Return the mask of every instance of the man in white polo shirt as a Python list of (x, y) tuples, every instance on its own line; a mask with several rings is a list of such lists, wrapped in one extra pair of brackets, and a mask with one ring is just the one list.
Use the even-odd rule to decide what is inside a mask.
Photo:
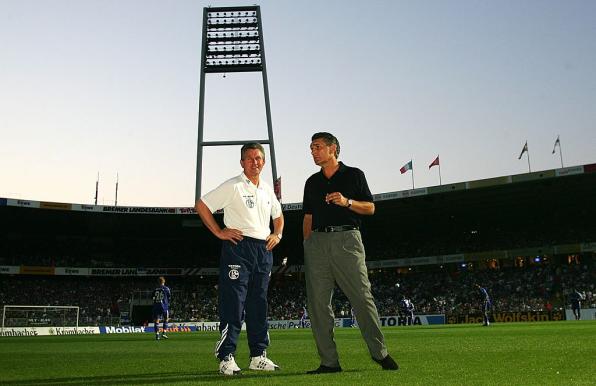
[[(219, 303), (218, 307), (220, 322), (219, 329), (221, 336), (214, 351), (220, 361), (219, 372), (225, 375), (237, 375), (241, 371), (234, 358), (238, 338), (243, 320), (246, 321), (247, 334), (251, 360), (249, 366), (250, 370), (273, 371), (280, 368), (267, 357), (266, 350), (269, 344), (267, 316), (267, 293), (272, 265), (272, 249), (281, 241), (284, 224), (281, 206), (271, 187), (259, 179), (260, 174), (265, 163), (265, 154), (262, 145), (254, 142), (242, 146), (240, 163), (243, 169), (243, 173), (226, 181), (218, 187), (198, 200), (195, 207), (204, 224), (217, 237), (223, 241), (219, 269)], [(223, 208), (225, 227), (222, 229), (213, 217), (213, 212)], [(269, 226), (271, 217), (273, 221), (273, 233)]]

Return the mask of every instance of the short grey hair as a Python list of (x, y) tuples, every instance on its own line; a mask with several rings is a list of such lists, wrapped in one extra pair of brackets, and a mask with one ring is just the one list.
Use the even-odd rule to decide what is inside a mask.
[(261, 144), (254, 142), (256, 143), (247, 143), (242, 146), (241, 151), (241, 160), (245, 159), (244, 158), (245, 152), (250, 149), (256, 149), (260, 151), (264, 159), (265, 157), (265, 152), (264, 148)]

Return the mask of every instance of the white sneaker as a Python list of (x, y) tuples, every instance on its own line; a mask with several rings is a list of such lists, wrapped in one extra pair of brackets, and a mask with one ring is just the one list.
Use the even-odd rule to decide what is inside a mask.
[(233, 354), (228, 354), (224, 359), (220, 361), (219, 368), (219, 372), (224, 375), (230, 376), (233, 375), (237, 375), (241, 373), (241, 370), (237, 364), (234, 358)]
[(260, 356), (255, 357), (251, 357), (249, 369), (253, 370), (266, 371), (275, 371), (280, 369), (278, 365), (277, 365), (269, 359), (267, 358), (265, 350)]

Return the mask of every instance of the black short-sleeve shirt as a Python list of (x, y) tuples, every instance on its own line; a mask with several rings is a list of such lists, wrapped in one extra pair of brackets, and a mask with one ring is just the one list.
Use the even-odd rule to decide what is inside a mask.
[(348, 225), (361, 226), (361, 216), (348, 208), (326, 203), (325, 199), (326, 193), (336, 192), (340, 192), (344, 197), (358, 201), (373, 202), (373, 197), (370, 191), (364, 174), (360, 169), (347, 166), (339, 161), (339, 168), (329, 179), (325, 177), (322, 170), (308, 178), (305, 184), (303, 203), (303, 213), (312, 215), (312, 229), (328, 226)]

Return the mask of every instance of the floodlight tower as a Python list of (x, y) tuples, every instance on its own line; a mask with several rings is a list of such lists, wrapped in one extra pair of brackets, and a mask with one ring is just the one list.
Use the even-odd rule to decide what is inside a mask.
[[(259, 6), (244, 6), (240, 7), (204, 7), (203, 20), (202, 47), (200, 81), (197, 158), (195, 202), (201, 194), (203, 146), (220, 146), (241, 145), (252, 142), (256, 142), (269, 146), (274, 184), (277, 179), (276, 163), (270, 107), (262, 26)], [(203, 141), (204, 126), (205, 74), (210, 73), (230, 73), (233, 72), (262, 72), (268, 135), (268, 139), (258, 139), (227, 141)]]

